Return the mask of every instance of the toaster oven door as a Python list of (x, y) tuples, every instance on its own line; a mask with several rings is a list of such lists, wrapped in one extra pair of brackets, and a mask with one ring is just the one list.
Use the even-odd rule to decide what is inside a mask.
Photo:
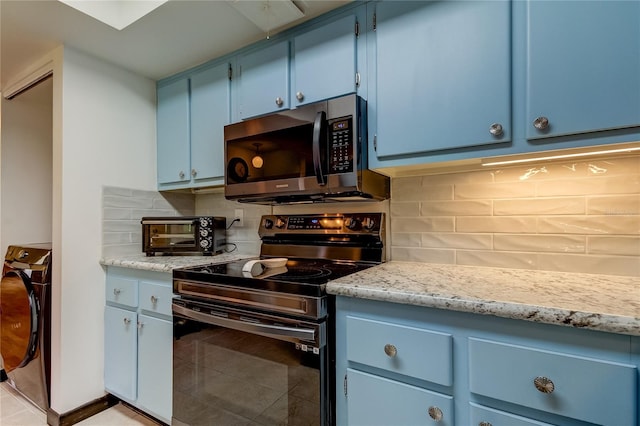
[(185, 220), (159, 221), (155, 221), (151, 220), (143, 222), (143, 239), (144, 245), (143, 250), (148, 254), (199, 251), (199, 245), (197, 240), (198, 230), (198, 220), (183, 219)]

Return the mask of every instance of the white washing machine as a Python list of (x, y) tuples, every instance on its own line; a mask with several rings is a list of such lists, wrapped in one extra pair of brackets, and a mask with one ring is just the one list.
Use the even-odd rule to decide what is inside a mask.
[(0, 374), (0, 379), (4, 379), (21, 394), (41, 409), (46, 412), (50, 405), (50, 332), (51, 304), (50, 300), (51, 284), (51, 243), (9, 246), (5, 258), (0, 286), (0, 351), (3, 370)]

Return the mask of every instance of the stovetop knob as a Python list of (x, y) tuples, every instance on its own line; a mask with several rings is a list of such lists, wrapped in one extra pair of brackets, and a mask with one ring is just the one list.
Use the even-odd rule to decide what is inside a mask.
[(271, 219), (265, 219), (264, 223), (264, 227), (267, 229), (271, 229), (273, 227), (274, 223)]
[(357, 228), (359, 224), (359, 222), (356, 218), (348, 217), (345, 221), (345, 225), (348, 229), (353, 230)]
[(276, 221), (275, 226), (278, 228), (283, 228), (285, 226), (286, 222), (281, 218), (277, 218)]
[(363, 220), (363, 227), (368, 230), (370, 230), (374, 228), (375, 224), (375, 220), (374, 220), (371, 218), (368, 217)]

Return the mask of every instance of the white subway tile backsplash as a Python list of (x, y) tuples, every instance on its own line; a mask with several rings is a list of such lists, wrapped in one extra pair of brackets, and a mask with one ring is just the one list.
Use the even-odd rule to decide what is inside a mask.
[(471, 233), (507, 233), (536, 232), (536, 217), (519, 216), (456, 216), (456, 232)]
[(498, 216), (521, 215), (573, 215), (585, 213), (585, 201), (584, 197), (559, 197), (555, 198), (535, 198), (513, 199), (502, 199), (493, 201), (493, 214)]
[(471, 200), (467, 201), (443, 201), (421, 202), (420, 216), (446, 216), (469, 215), (485, 216), (491, 214), (492, 210), (492, 200)]
[(587, 252), (590, 254), (600, 254), (621, 255), (632, 256), (636, 257), (638, 262), (640, 262), (640, 236), (587, 236)]
[(474, 266), (484, 266), (519, 269), (537, 269), (537, 253), (513, 252), (483, 251), (456, 250), (456, 263), (461, 265)]
[(522, 235), (514, 234), (496, 234), (494, 237), (494, 244), (493, 249), (501, 251), (522, 251), (570, 253), (584, 253), (586, 249), (586, 237), (582, 236), (566, 235), (536, 235), (526, 234)]
[(438, 248), (453, 248), (451, 247), (466, 249), (480, 249), (491, 250), (493, 245), (493, 236), (490, 234), (474, 234), (452, 233), (423, 233), (421, 236), (421, 244), (423, 247)]
[(624, 155), (585, 161), (563, 161), (495, 168), (487, 170), (393, 179), (391, 210), (391, 259), (424, 262), (581, 272), (640, 276), (640, 155)]

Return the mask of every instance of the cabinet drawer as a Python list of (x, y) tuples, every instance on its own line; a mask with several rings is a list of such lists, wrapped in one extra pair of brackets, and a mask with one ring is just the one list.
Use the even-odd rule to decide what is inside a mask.
[(106, 301), (136, 308), (138, 304), (138, 295), (137, 280), (125, 278), (108, 274), (106, 281)]
[[(585, 421), (606, 425), (635, 424), (636, 378), (636, 370), (634, 366), (593, 359), (478, 339), (469, 338), (469, 382), (471, 392), (513, 403)], [(547, 389), (548, 394), (538, 390), (534, 383), (537, 378), (548, 378), (553, 384), (553, 390), (550, 383)]]
[(170, 316), (172, 315), (172, 309), (171, 305), (172, 295), (172, 287), (151, 282), (145, 281), (140, 281), (139, 298), (140, 296), (140, 308), (147, 311)]
[(347, 356), (348, 360), (447, 386), (452, 385), (452, 335), (412, 327), (348, 316), (346, 326), (347, 342)]
[(501, 411), (493, 409), (472, 403), (470, 403), (470, 425), (477, 426), (483, 425), (500, 426), (552, 426), (552, 425)]
[[(453, 401), (452, 397), (410, 385), (354, 370), (348, 368), (347, 372), (348, 382), (347, 386), (348, 410), (348, 426), (355, 426), (423, 425), (434, 424), (445, 426), (454, 426)], [(438, 413), (442, 416), (438, 422), (436, 417)]]

